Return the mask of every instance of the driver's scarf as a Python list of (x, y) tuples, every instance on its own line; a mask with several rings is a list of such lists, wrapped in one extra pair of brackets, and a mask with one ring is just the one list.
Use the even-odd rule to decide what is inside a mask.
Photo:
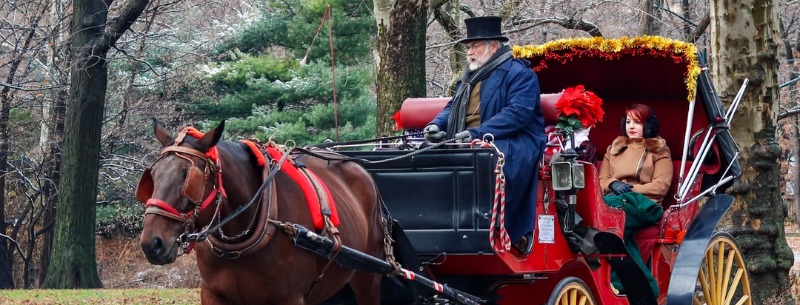
[(449, 140), (458, 132), (465, 130), (466, 126), (466, 110), (472, 90), (474, 86), (488, 77), (495, 68), (513, 57), (512, 49), (509, 46), (505, 45), (500, 47), (486, 63), (476, 70), (470, 71), (467, 66), (461, 78), (461, 84), (453, 98), (447, 124), (446, 135)]

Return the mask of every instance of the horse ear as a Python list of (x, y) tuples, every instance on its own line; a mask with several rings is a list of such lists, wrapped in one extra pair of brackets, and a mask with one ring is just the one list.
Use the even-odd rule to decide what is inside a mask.
[(152, 117), (153, 123), (154, 133), (156, 138), (162, 145), (164, 147), (174, 144), (174, 139), (166, 130), (159, 120), (154, 117)]
[(198, 146), (198, 150), (204, 153), (216, 145), (220, 140), (224, 130), (225, 120), (222, 120), (217, 127), (206, 133), (202, 138), (197, 141)]

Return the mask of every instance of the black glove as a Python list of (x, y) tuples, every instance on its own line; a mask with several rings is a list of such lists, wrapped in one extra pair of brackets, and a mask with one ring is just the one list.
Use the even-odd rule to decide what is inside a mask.
[(434, 124), (430, 124), (425, 127), (423, 131), (424, 133), (424, 137), (426, 141), (434, 143), (439, 142), (445, 138), (446, 134), (446, 132), (440, 130), (439, 126)]
[(470, 132), (468, 130), (464, 130), (454, 135), (454, 140), (455, 138), (457, 142), (462, 143), (469, 143), (472, 141), (472, 137)]
[(632, 185), (623, 182), (618, 180), (614, 180), (616, 181), (611, 182), (608, 187), (614, 194), (619, 195), (633, 191), (632, 190)]

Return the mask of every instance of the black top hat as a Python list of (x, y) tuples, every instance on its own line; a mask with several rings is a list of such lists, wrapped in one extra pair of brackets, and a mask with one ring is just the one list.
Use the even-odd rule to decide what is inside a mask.
[(468, 18), (464, 20), (466, 25), (467, 33), (466, 37), (458, 41), (460, 43), (466, 43), (477, 40), (493, 40), (508, 41), (508, 38), (502, 36), (501, 29), (501, 17), (493, 16), (486, 16), (482, 17), (478, 17)]

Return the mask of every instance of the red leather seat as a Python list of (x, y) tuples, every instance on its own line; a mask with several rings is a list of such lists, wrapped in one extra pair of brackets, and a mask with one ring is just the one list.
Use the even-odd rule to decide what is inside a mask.
[[(661, 237), (661, 222), (641, 229), (635, 233), (635, 236), (642, 259), (646, 262), (649, 260), (655, 245)], [(681, 165), (681, 161), (673, 161), (673, 178), (669, 189), (662, 202), (662, 206), (665, 211), (665, 216), (668, 208), (673, 205), (677, 204), (675, 197), (677, 192), (679, 176)], [(692, 163), (693, 162), (687, 160), (685, 170), (687, 172)], [(662, 217), (662, 221), (664, 221), (663, 216)]]
[[(403, 129), (419, 129), (423, 128), (444, 108), (451, 97), (437, 97), (433, 98), (409, 98), (404, 100), (399, 111), (399, 116)], [(540, 94), (540, 104), (544, 113), (546, 125), (555, 125), (557, 122), (557, 111), (555, 104), (561, 96), (561, 93), (556, 93), (552, 94)]]

